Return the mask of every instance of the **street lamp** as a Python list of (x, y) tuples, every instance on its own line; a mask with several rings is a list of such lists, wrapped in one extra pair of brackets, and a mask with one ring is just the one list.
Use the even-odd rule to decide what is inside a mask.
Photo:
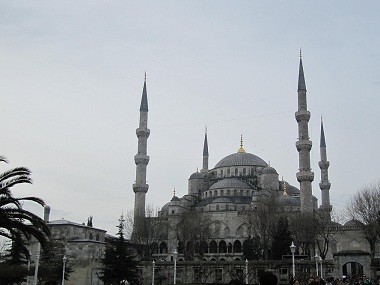
[(37, 246), (36, 259), (35, 270), (34, 274), (34, 278), (33, 285), (37, 285), (38, 270), (39, 266), (40, 254), (41, 249), (41, 245), (39, 242)]
[(316, 269), (316, 276), (319, 276), (318, 267), (318, 263), (320, 256), (319, 258), (318, 254), (315, 255)]
[(63, 268), (62, 283), (60, 284), (64, 285), (65, 275), (65, 267), (67, 259), (65, 255), (64, 256), (62, 260), (63, 260)]
[(245, 279), (247, 285), (248, 285), (248, 261), (246, 258), (245, 262), (246, 270), (246, 279), (245, 277), (246, 281)]
[(292, 254), (292, 273), (294, 279), (295, 276), (295, 259), (294, 254), (295, 256), (296, 245), (295, 247), (293, 240), (292, 243), (290, 246), (290, 250)]
[(152, 263), (152, 285), (154, 285), (155, 271), (155, 260), (153, 260)]
[(323, 270), (322, 266), (323, 260), (321, 256), (320, 259), (320, 263), (321, 261), (320, 268), (320, 276), (322, 280), (323, 278)]
[(175, 285), (176, 283), (176, 264), (178, 253), (177, 254), (177, 249), (175, 249), (173, 253), (174, 261), (174, 271), (173, 284)]

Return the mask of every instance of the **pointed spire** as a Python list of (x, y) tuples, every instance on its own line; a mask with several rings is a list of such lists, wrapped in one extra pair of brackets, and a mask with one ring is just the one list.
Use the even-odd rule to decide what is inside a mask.
[(140, 107), (140, 111), (144, 111), (148, 112), (148, 103), (147, 96), (146, 79), (146, 72), (144, 78), (144, 83), (142, 95)]
[(298, 87), (298, 91), (301, 90), (306, 90), (306, 86), (305, 81), (303, 68), (302, 59), (302, 50), (300, 50), (300, 57), (299, 70)]
[(238, 151), (238, 153), (245, 153), (246, 152), (243, 147), (243, 139), (241, 134), (240, 145), (240, 147)]
[(321, 128), (320, 143), (320, 147), (326, 147), (325, 137), (324, 132), (323, 124), (322, 115), (321, 118)]
[(205, 131), (204, 146), (203, 152), (203, 156), (209, 156), (208, 149), (207, 133), (207, 127), (206, 125)]

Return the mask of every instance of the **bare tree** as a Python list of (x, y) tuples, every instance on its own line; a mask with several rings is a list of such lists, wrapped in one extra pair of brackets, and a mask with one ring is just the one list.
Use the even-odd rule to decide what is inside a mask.
[(336, 236), (339, 232), (340, 228), (340, 223), (342, 219), (340, 214), (333, 209), (331, 212), (327, 211), (321, 210), (316, 213), (316, 218), (317, 218), (316, 222), (317, 224), (315, 240), (316, 246), (320, 254), (320, 257), (324, 260), (329, 250), (330, 244), (331, 242)]
[[(370, 252), (372, 263), (373, 265), (376, 249), (376, 243), (379, 239), (380, 231), (380, 223), (379, 225), (380, 217), (380, 180), (364, 187), (355, 194), (351, 199), (347, 207), (347, 212), (349, 217), (362, 223), (363, 230), (365, 235), (365, 239), (368, 241), (370, 248)], [(372, 272), (373, 277), (376, 272)]]
[(201, 258), (205, 252), (206, 248), (202, 246), (207, 239), (211, 237), (211, 231), (210, 226), (212, 222), (208, 214), (198, 211), (194, 208), (189, 211), (190, 212), (182, 213), (180, 216), (179, 222), (176, 227), (177, 238), (179, 242), (179, 252), (184, 254), (186, 260), (193, 260), (195, 255), (198, 254)]
[(298, 249), (300, 253), (306, 255), (313, 256), (314, 245), (316, 237), (317, 227), (318, 229), (318, 224), (316, 216), (312, 213), (306, 214), (308, 213), (297, 213), (290, 216), (290, 230), (294, 238), (294, 242), (298, 245)]
[(152, 205), (147, 205), (145, 213), (145, 217), (140, 217), (134, 218), (132, 210), (126, 214), (126, 236), (130, 237), (131, 241), (135, 246), (138, 254), (142, 260), (150, 260), (152, 257), (152, 255), (157, 248), (157, 245), (162, 241), (167, 240), (168, 226), (167, 219), (163, 217), (158, 217), (158, 208), (154, 209)]
[(260, 203), (257, 205), (246, 211), (244, 215), (242, 215), (242, 221), (248, 225), (252, 236), (256, 235), (260, 237), (261, 247), (264, 251), (264, 259), (268, 259), (272, 239), (279, 215), (280, 209), (276, 206), (275, 199), (275, 195), (265, 196), (264, 195), (259, 198)]

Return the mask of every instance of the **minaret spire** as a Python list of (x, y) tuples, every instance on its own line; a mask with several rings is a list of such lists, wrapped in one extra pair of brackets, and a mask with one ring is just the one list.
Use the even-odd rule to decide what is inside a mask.
[(322, 200), (321, 209), (331, 211), (332, 208), (330, 203), (330, 199), (329, 192), (331, 185), (328, 178), (328, 170), (330, 163), (327, 159), (326, 143), (325, 138), (323, 123), (322, 116), (321, 118), (321, 125), (320, 146), (320, 156), (319, 167), (321, 170), (321, 181), (319, 184), (320, 190), (321, 188)]
[(201, 169), (201, 173), (209, 171), (208, 170), (208, 165), (209, 155), (208, 148), (207, 131), (207, 127), (206, 125), (205, 132), (204, 142), (203, 155), (203, 168)]
[(308, 123), (310, 119), (310, 113), (307, 109), (306, 87), (304, 74), (302, 60), (302, 54), (300, 53), (299, 73), (298, 82), (298, 110), (295, 114), (295, 117), (298, 124), (298, 132), (299, 136), (296, 145), (297, 150), (299, 153), (299, 171), (296, 175), (300, 185), (301, 213), (313, 213), (312, 190), (312, 185), (311, 183), (314, 179), (314, 174), (311, 170), (310, 157), (310, 152), (312, 147), (312, 143), (309, 137), (308, 127)]
[(149, 162), (149, 157), (147, 154), (147, 140), (150, 134), (150, 130), (147, 128), (148, 122), (148, 102), (147, 98), (146, 77), (146, 73), (145, 73), (143, 90), (141, 99), (140, 110), (140, 115), (139, 126), (136, 130), (136, 134), (138, 139), (138, 151), (134, 158), (136, 166), (136, 180), (133, 186), (133, 190), (135, 194), (134, 217), (145, 217), (145, 197), (149, 187), (146, 180), (147, 172), (147, 166)]

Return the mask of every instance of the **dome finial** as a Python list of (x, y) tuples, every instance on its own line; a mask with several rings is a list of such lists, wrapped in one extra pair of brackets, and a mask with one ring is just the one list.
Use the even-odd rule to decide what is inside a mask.
[(243, 147), (243, 139), (241, 134), (240, 145), (240, 147), (238, 151), (238, 153), (245, 153), (245, 151)]
[(144, 81), (146, 81), (147, 75), (145, 71), (144, 74)]
[(288, 195), (287, 192), (286, 188), (286, 184), (282, 176), (283, 188), (283, 192), (284, 190), (283, 195)]
[(174, 198), (176, 195), (176, 191), (174, 186), (173, 195)]
[(302, 59), (302, 48), (300, 48), (300, 59)]

